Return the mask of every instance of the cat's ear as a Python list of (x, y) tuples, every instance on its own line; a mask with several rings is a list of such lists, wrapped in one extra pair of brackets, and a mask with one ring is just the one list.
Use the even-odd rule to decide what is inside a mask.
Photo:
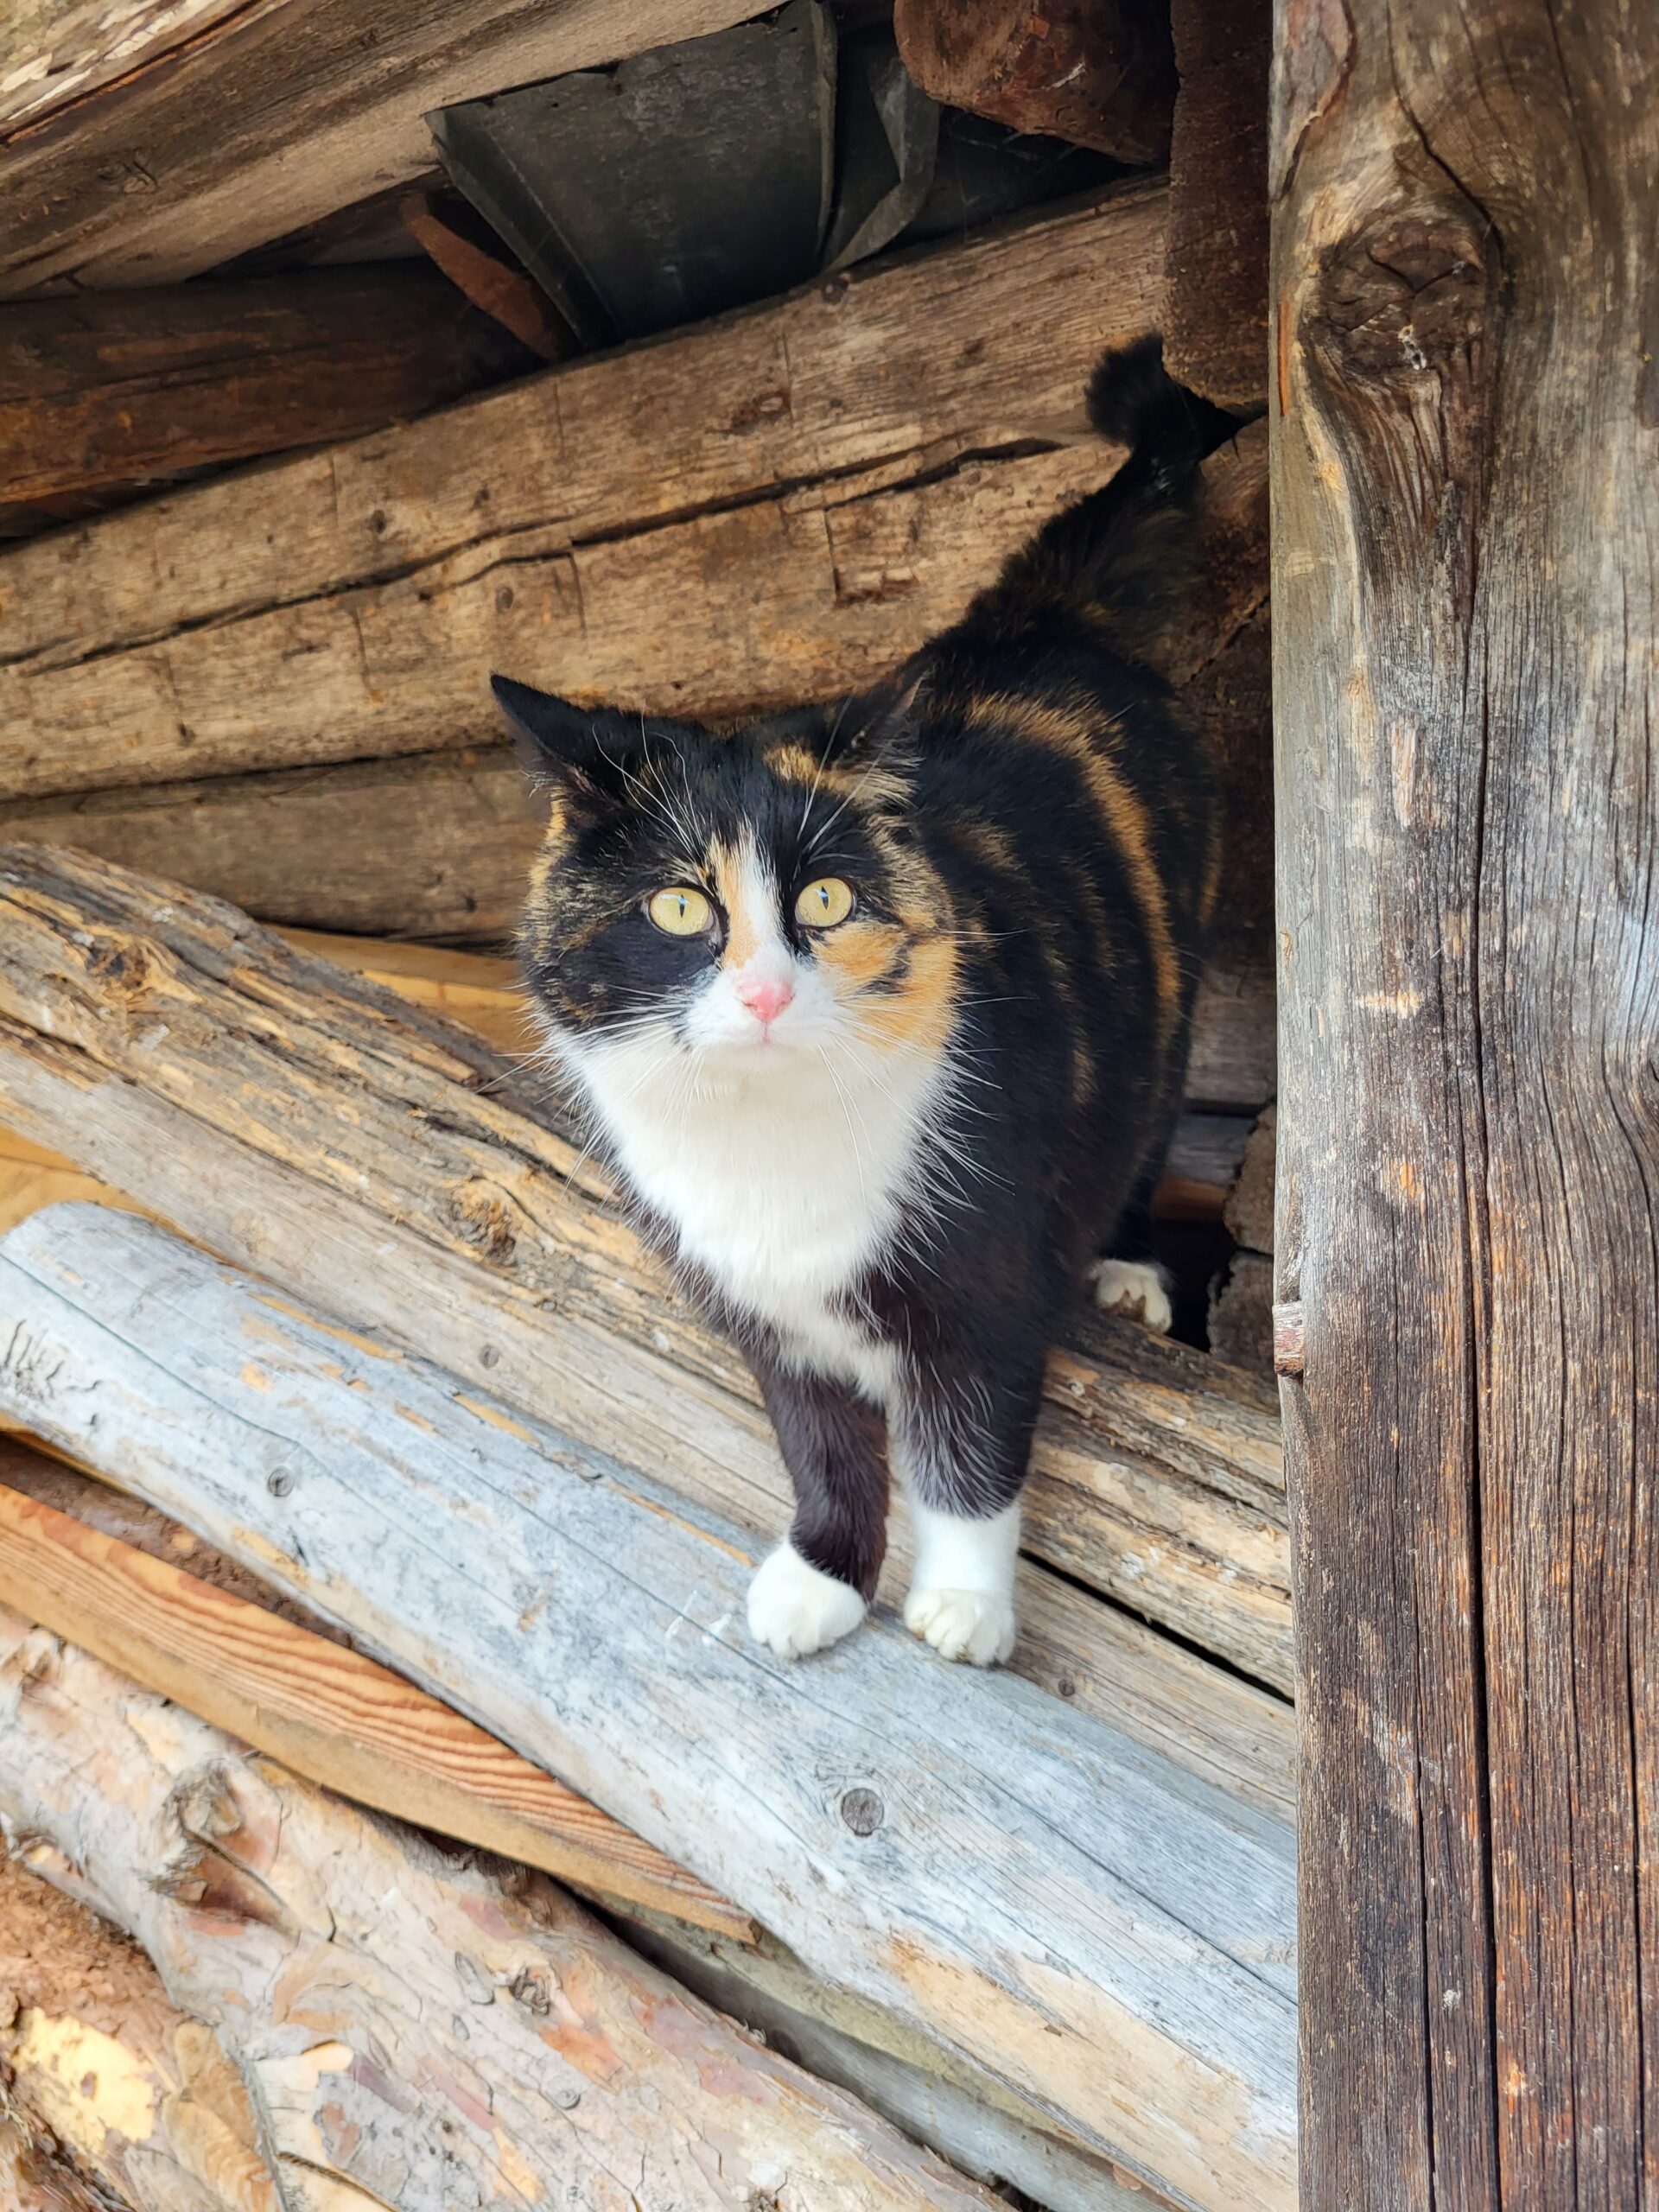
[(823, 755), (826, 765), (837, 761), (846, 765), (876, 764), (904, 778), (916, 764), (919, 753), (916, 703), (927, 677), (908, 668), (827, 713)]
[(511, 726), (520, 761), (531, 776), (595, 787), (622, 778), (642, 746), (642, 717), (606, 707), (585, 707), (496, 674), (490, 685)]

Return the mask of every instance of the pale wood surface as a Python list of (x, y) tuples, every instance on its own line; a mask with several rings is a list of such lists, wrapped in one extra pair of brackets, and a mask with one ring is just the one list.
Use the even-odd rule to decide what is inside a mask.
[(1654, 1992), (1659, 1989), (1659, 428), (1654, 358), (1654, 179), (1659, 173), (1659, 13), (1647, 6), (1415, 0), (1411, 7), (1281, 9), (1274, 118), (1274, 587), (1282, 1009), (1276, 1286), (1300, 1375), (1283, 1387), (1297, 1510), (1298, 1640), (1306, 1763), (1303, 1828), (1305, 2201), (1308, 2212), (1588, 2212), (1652, 2203), (1659, 2181)]
[(399, 1823), (373, 1820), (123, 1678), (100, 1662), (7, 1612), (0, 1616), (0, 1712), (9, 1753), (0, 1770), (0, 1808), (32, 1838), (25, 1859), (92, 1897), (150, 1953), (175, 2002), (216, 2027), (245, 2075), (288, 2212), (454, 2212), (454, 2206), (558, 2202), (604, 2212), (626, 2202), (735, 2212), (775, 2191), (810, 2212), (990, 2212), (990, 2200), (841, 2092), (810, 2080), (641, 1961), (543, 1877), (447, 1854)]
[[(547, 1119), (556, 1106), (534, 1071), (516, 1072), (478, 1040), (330, 963), (306, 961), (232, 910), (59, 850), (21, 846), (0, 856), (0, 1116), (35, 1141), (52, 1143), (213, 1249), (418, 1348), (441, 1342), (456, 1370), (534, 1412), (556, 1408), (562, 1425), (766, 1532), (787, 1519), (787, 1483), (752, 1380), (732, 1349), (702, 1328), (617, 1212), (607, 1181)], [(1052, 1361), (1027, 1495), (1027, 1548), (1280, 1688), (1291, 1675), (1286, 1525), (1273, 1395), (1191, 1351), (1079, 1313), (1071, 1344)]]
[(173, 2005), (145, 1955), (84, 1904), (59, 1892), (16, 1860), (0, 1853), (0, 2066), (5, 2069), (0, 2103), (0, 2201), (14, 2212), (279, 2212), (274, 2184), (257, 2146), (254, 2118), (240, 2079), (210, 2031)]
[[(162, 16), (137, 68), (0, 143), (0, 294), (16, 295), (66, 273), (94, 288), (164, 283), (190, 276), (368, 195), (425, 175), (434, 164), (426, 114), (432, 109), (724, 28), (752, 11), (742, 0), (250, 0), (230, 13)], [(60, 68), (72, 62), (71, 39), (91, 35), (94, 70), (106, 32), (73, 16), (53, 51)], [(116, 20), (138, 12), (124, 0)]]
[(10, 0), (0, 34), (0, 131), (9, 133), (137, 67), (245, 5), (245, 0)]
[(753, 1932), (747, 1917), (588, 1802), (447, 1707), (372, 1661), (0, 1484), (0, 1599), (194, 1713), (353, 1800), (540, 1868), (576, 1885), (746, 1938)]
[(880, 2002), (1012, 2085), (1087, 2143), (1195, 2206), (1289, 2205), (1294, 2190), (1291, 1836), (1127, 1737), (1007, 1675), (947, 1668), (884, 1619), (807, 1668), (779, 1664), (748, 1642), (741, 1607), (752, 1557), (739, 1530), (693, 1519), (665, 1492), (543, 1427), (504, 1413), (442, 1370), (350, 1338), (140, 1220), (95, 1208), (57, 1207), (9, 1232), (0, 1253), (0, 1390), (12, 1410), (351, 1630), (369, 1647), (593, 1796), (774, 1929), (818, 1976)]

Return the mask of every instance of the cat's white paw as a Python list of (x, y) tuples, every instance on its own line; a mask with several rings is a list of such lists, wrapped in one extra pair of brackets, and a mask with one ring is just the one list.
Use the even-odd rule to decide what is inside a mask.
[(1101, 1310), (1140, 1321), (1155, 1333), (1167, 1333), (1172, 1325), (1173, 1313), (1165, 1271), (1156, 1264), (1103, 1258), (1090, 1271), (1095, 1301)]
[(866, 1612), (866, 1602), (856, 1590), (811, 1566), (786, 1541), (763, 1561), (748, 1588), (747, 1617), (751, 1635), (782, 1658), (804, 1656), (840, 1641), (859, 1625)]
[(1012, 1600), (997, 1592), (918, 1586), (910, 1592), (904, 1611), (905, 1625), (949, 1660), (985, 1666), (1007, 1661), (1014, 1648), (1017, 1630)]

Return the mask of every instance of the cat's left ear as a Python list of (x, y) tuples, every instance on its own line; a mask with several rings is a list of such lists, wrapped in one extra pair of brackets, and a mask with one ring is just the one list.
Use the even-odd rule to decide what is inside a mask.
[(496, 674), (490, 685), (511, 726), (519, 759), (530, 775), (595, 785), (625, 772), (627, 764), (641, 750), (642, 717), (606, 707), (585, 707)]
[(916, 704), (926, 679), (925, 675), (903, 670), (895, 676), (829, 713), (824, 756), (826, 765), (837, 760), (846, 765), (877, 762), (902, 778), (915, 766), (919, 752)]

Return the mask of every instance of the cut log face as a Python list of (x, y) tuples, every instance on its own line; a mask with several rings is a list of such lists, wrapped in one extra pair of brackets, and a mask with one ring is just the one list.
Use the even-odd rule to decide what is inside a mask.
[[(610, 1185), (569, 1139), (528, 1117), (547, 1105), (480, 1043), (324, 963), (307, 963), (232, 910), (60, 851), (17, 846), (0, 867), (0, 1089), (7, 1120), (36, 1140), (56, 1145), (192, 1236), (295, 1290), (419, 1347), (441, 1326), (451, 1363), (485, 1389), (536, 1412), (556, 1398), (561, 1423), (626, 1460), (671, 1471), (671, 1480), (768, 1533), (786, 1522), (788, 1486), (754, 1385), (735, 1353), (697, 1324), (615, 1213)], [(1080, 1321), (1075, 1349), (1052, 1362), (1027, 1496), (1028, 1548), (1274, 1685), (1288, 1683), (1287, 1542), (1271, 1395), (1136, 1329)]]
[(100, 1465), (358, 1635), (366, 1645), (587, 1791), (775, 1929), (817, 1974), (881, 2003), (1009, 2083), (1088, 2144), (1197, 2207), (1294, 2201), (1291, 1839), (1179, 1769), (1012, 1678), (947, 1669), (880, 1622), (808, 1667), (784, 1666), (750, 1644), (741, 1624), (749, 1560), (738, 1531), (694, 1523), (671, 1497), (542, 1427), (509, 1416), (448, 1375), (310, 1321), (263, 1287), (130, 1216), (60, 1206), (10, 1232), (0, 1252), (0, 1394), (57, 1444)]
[(1178, 380), (1226, 409), (1254, 412), (1266, 404), (1269, 346), (1268, 328), (1268, 121), (1272, 27), (1271, 0), (1175, 0), (1171, 12), (1179, 78), (1170, 157), (1170, 210), (1166, 307), (1164, 319), (1165, 362)]
[(321, 2212), (372, 2203), (406, 2212), (451, 2212), (455, 2204), (616, 2203), (617, 2173), (627, 2173), (636, 2202), (733, 2212), (782, 2191), (804, 2207), (889, 2212), (991, 2212), (992, 2200), (844, 2095), (803, 2074), (639, 1960), (544, 1878), (451, 1859), (399, 1824), (375, 1822), (10, 1613), (0, 1614), (0, 1707), (7, 1742), (0, 1805), (51, 1874), (72, 1850), (80, 1880), (154, 1957), (174, 2001), (217, 2026), (243, 2070), (286, 2206)]
[[(274, 2183), (256, 2145), (256, 2123), (240, 2079), (209, 2031), (174, 2007), (149, 1959), (80, 1900), (61, 1894), (16, 1860), (0, 1854), (0, 2064), (6, 2070), (0, 2103), (0, 2191), (4, 2191), (7, 2125), (18, 2163), (16, 2212), (109, 2212), (112, 2204), (140, 2212), (279, 2212)], [(10, 1734), (5, 1764), (14, 1764)]]

